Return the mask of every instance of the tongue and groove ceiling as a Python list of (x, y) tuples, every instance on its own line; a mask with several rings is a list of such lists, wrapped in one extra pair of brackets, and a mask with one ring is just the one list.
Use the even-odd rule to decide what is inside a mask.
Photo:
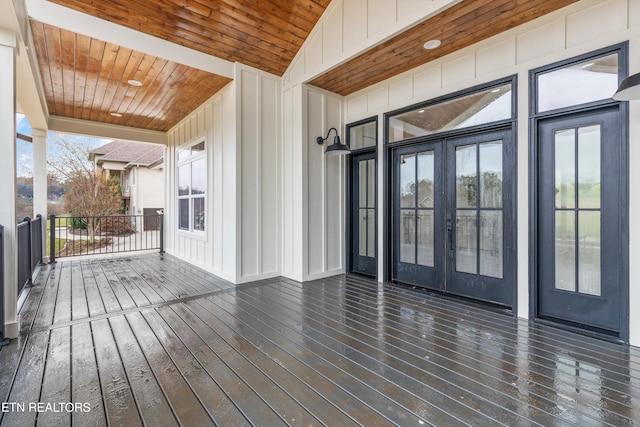
[[(49, 113), (56, 116), (129, 126), (148, 130), (167, 131), (228, 83), (230, 78), (161, 58), (146, 52), (138, 51), (32, 20), (31, 27)], [(51, 0), (56, 4), (223, 60), (245, 64), (279, 76), (283, 74), (331, 0)], [(568, 5), (577, 0), (465, 0), (451, 7), (313, 79), (308, 83), (342, 95), (346, 95), (433, 60)], [(444, 41), (440, 48), (430, 51), (423, 49), (422, 44), (431, 38)], [(127, 83), (131, 78), (144, 83), (139, 88)], [(111, 113), (122, 114), (115, 118)]]

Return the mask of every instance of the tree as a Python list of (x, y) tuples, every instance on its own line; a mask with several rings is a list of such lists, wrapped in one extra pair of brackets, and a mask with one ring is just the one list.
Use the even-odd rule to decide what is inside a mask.
[(119, 182), (116, 177), (109, 177), (91, 172), (92, 173), (79, 173), (69, 180), (67, 190), (64, 197), (65, 208), (73, 217), (81, 217), (83, 222), (86, 224), (90, 242), (95, 241), (95, 234), (97, 229), (100, 224), (101, 217), (115, 214), (121, 211), (122, 200), (120, 194)]
[(94, 170), (93, 165), (88, 159), (89, 151), (97, 147), (96, 140), (82, 137), (71, 137), (60, 134), (49, 134), (47, 140), (47, 148), (48, 152), (47, 159), (49, 174), (56, 178), (57, 181), (64, 183), (74, 178), (79, 175), (88, 175), (93, 174)]
[(94, 242), (96, 231), (100, 223), (100, 217), (119, 213), (122, 209), (122, 201), (118, 178), (106, 176), (95, 172), (93, 165), (88, 159), (89, 151), (97, 146), (96, 140), (76, 137), (71, 138), (61, 134), (53, 134), (48, 137), (49, 149), (48, 164), (50, 172), (57, 182), (67, 184), (64, 196), (64, 206), (68, 213), (76, 217), (81, 217), (87, 228), (90, 241)]

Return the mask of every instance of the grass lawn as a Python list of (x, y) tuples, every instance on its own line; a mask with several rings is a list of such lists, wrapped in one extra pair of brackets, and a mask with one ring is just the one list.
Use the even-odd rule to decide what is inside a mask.
[[(67, 239), (63, 239), (57, 238), (55, 240), (55, 250), (56, 254), (58, 252), (65, 246)], [(50, 252), (50, 240), (48, 237), (46, 244), (46, 256), (49, 256)]]

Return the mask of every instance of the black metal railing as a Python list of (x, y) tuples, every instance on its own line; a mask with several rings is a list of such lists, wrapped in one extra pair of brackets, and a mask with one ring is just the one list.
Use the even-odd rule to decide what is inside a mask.
[(4, 338), (4, 227), (0, 224), (0, 346), (7, 344), (7, 342)]
[(163, 214), (149, 215), (78, 216), (64, 216), (58, 217), (51, 215), (49, 220), (50, 234), (49, 250), (50, 262), (55, 262), (56, 258), (73, 256), (107, 254), (157, 249), (164, 253), (164, 233)]
[(42, 263), (43, 252), (42, 249), (42, 228), (43, 224), (41, 215), (37, 215), (36, 219), (25, 217), (23, 222), (19, 223), (17, 229), (18, 279), (18, 285), (17, 290), (19, 295), (26, 284), (32, 283), (32, 275), (38, 265)]

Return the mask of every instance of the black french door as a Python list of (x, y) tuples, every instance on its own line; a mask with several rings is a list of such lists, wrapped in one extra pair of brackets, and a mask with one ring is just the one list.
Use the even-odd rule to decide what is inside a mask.
[(624, 217), (627, 208), (624, 147), (619, 106), (606, 109), (540, 121), (538, 127), (538, 270), (538, 289), (537, 316), (572, 323), (582, 327), (586, 326), (619, 335), (623, 321), (621, 314), (627, 311), (623, 307), (623, 277), (625, 273), (620, 266), (623, 259), (628, 256), (623, 243)]
[(438, 289), (444, 289), (443, 250), (444, 239), (443, 216), (442, 141), (409, 146), (394, 150), (393, 158), (394, 172), (393, 215), (393, 278), (403, 282)]
[(393, 276), (394, 280), (512, 307), (515, 295), (515, 152), (512, 139), (511, 129), (481, 133), (408, 146), (393, 151), (393, 218), (392, 223), (393, 245)]
[(376, 276), (377, 265), (376, 260), (377, 245), (376, 198), (376, 176), (376, 151), (365, 152), (367, 153), (355, 154), (351, 156), (351, 238), (351, 271)]

